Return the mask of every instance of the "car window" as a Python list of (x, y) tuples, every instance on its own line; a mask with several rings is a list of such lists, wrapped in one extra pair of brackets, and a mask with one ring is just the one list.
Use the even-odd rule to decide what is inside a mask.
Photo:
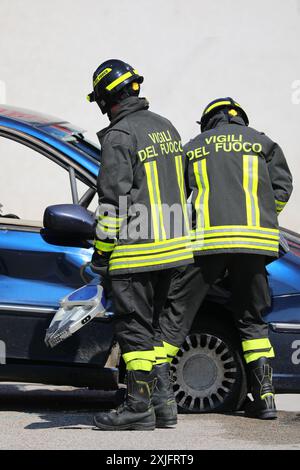
[[(80, 200), (89, 189), (89, 186), (84, 183), (77, 178), (76, 179), (77, 188), (79, 199)], [(87, 207), (89, 211), (95, 212), (98, 206), (98, 196), (97, 192), (96, 192), (93, 197), (91, 202), (89, 203)]]
[(0, 162), (1, 166), (0, 177), (0, 214), (3, 216), (16, 216), (21, 219), (27, 219), (35, 221), (42, 221), (45, 208), (49, 205), (64, 203), (72, 203), (72, 197), (68, 171), (38, 152), (24, 145), (6, 138), (0, 136)]

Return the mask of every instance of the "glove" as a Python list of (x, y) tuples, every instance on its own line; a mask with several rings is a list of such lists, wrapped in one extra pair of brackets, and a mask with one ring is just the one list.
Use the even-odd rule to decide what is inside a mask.
[(90, 265), (91, 270), (96, 274), (98, 274), (104, 277), (108, 275), (109, 257), (110, 259), (111, 252), (104, 252), (97, 250), (95, 250), (92, 257)]

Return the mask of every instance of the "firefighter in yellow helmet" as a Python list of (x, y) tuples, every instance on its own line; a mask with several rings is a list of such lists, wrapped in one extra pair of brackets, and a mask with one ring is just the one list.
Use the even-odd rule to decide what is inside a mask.
[[(148, 430), (175, 425), (177, 421), (177, 410), (169, 375), (170, 368), (168, 354), (170, 347), (164, 337), (160, 337), (157, 321), (167, 296), (173, 269), (193, 262), (185, 195), (182, 148), (179, 134), (170, 121), (149, 111), (149, 102), (144, 98), (139, 98), (140, 85), (143, 79), (134, 68), (122, 61), (113, 59), (101, 64), (94, 73), (93, 82), (94, 91), (89, 95), (89, 101), (95, 101), (103, 113), (108, 115), (111, 124), (98, 134), (102, 150), (100, 171), (98, 179), (99, 210), (94, 253), (91, 264), (94, 271), (104, 275), (109, 270), (116, 320), (116, 334), (127, 369), (127, 394), (124, 404), (116, 410), (98, 413), (94, 419), (96, 426), (104, 430), (120, 430), (131, 429)], [(178, 223), (170, 223), (170, 213), (164, 209), (175, 206), (177, 210)]]
[(292, 177), (280, 146), (265, 135), (250, 127), (247, 115), (241, 106), (231, 98), (221, 98), (212, 102), (205, 108), (201, 120), (201, 133), (185, 145), (187, 193), (192, 193), (193, 231), (192, 235), (195, 264), (174, 272), (167, 303), (161, 319), (161, 328), (171, 344), (178, 347), (182, 344), (210, 287), (227, 273), (232, 294), (226, 308), (233, 312), (235, 322), (240, 334), (245, 361), (248, 367), (253, 401), (246, 407), (247, 414), (263, 419), (276, 418), (276, 411), (270, 361), (275, 355), (268, 336), (268, 327), (261, 314), (271, 303), (265, 267), (266, 263), (278, 257), (279, 239), (278, 215), (289, 200), (292, 190)]

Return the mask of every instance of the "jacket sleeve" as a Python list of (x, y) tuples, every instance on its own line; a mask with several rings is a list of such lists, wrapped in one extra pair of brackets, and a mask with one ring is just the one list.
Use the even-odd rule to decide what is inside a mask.
[(127, 211), (133, 180), (133, 165), (132, 163), (133, 147), (130, 134), (120, 131), (111, 131), (105, 137), (102, 143), (101, 165), (98, 177), (97, 186), (99, 198), (99, 204), (97, 212), (97, 218), (95, 248), (99, 250), (108, 252), (113, 250), (121, 229), (122, 223), (127, 217)]
[(278, 214), (282, 211), (289, 199), (291, 195), (293, 189), (292, 182), (292, 176), (285, 158), (284, 154), (282, 150), (278, 144), (274, 144), (267, 159), (268, 170), (273, 190), (277, 213)]

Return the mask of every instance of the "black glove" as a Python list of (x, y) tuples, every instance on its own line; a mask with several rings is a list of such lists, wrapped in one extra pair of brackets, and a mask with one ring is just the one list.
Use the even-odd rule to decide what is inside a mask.
[(92, 257), (90, 265), (90, 267), (93, 272), (102, 276), (107, 276), (108, 274), (109, 259), (111, 254), (111, 252), (101, 252), (97, 250), (95, 250)]

